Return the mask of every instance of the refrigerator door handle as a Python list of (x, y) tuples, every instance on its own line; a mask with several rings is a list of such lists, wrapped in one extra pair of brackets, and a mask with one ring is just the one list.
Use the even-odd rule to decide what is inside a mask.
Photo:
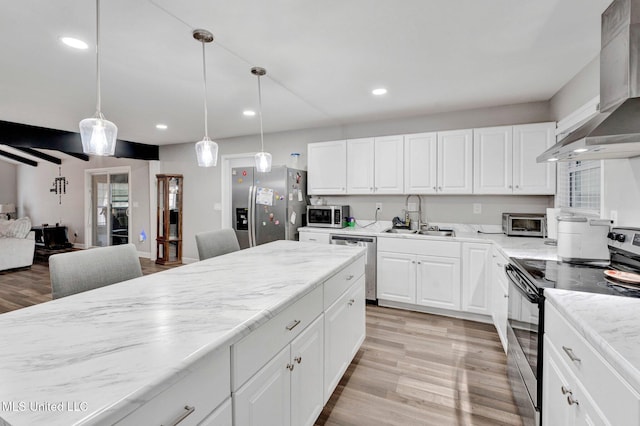
[(253, 185), (249, 187), (248, 204), (248, 229), (249, 247), (255, 247), (254, 238), (255, 221), (254, 214), (254, 199), (253, 195), (254, 187)]

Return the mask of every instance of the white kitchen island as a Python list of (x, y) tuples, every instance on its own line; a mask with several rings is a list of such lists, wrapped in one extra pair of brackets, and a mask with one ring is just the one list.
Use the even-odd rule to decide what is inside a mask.
[[(251, 392), (245, 388), (287, 350), (292, 359), (280, 368), (294, 374), (302, 369), (307, 359), (293, 353), (296, 342), (313, 341), (311, 331), (323, 330), (322, 347), (314, 347), (324, 372), (321, 407), (326, 403), (327, 376), (342, 375), (364, 338), (364, 251), (360, 248), (312, 245), (290, 241), (272, 243), (0, 315), (0, 425), (145, 424), (169, 424), (185, 414), (184, 424), (231, 424), (231, 396)], [(189, 401), (189, 392), (205, 395), (202, 402)], [(285, 408), (276, 407), (277, 414), (288, 417), (291, 413), (279, 413)], [(297, 393), (289, 389), (290, 397)]]

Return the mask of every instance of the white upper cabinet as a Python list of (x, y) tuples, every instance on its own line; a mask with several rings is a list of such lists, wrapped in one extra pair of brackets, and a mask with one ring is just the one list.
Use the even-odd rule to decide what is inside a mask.
[(346, 194), (347, 190), (347, 144), (345, 140), (328, 142), (314, 143), (308, 144), (308, 194), (313, 195)]
[(347, 194), (403, 194), (404, 137), (400, 136), (393, 136), (347, 140)]
[(374, 192), (374, 157), (375, 153), (374, 144), (374, 138), (362, 138), (347, 141), (347, 193), (352, 194), (370, 194)]
[(405, 136), (404, 144), (405, 146), (404, 151), (405, 159), (404, 163), (405, 183), (405, 193), (410, 194), (435, 194), (437, 190), (437, 133), (433, 132), (429, 133), (411, 134)]
[(375, 137), (375, 169), (374, 189), (377, 194), (402, 194), (404, 189), (404, 136)]
[(471, 194), (473, 190), (473, 179), (472, 172), (473, 168), (472, 157), (472, 136), (473, 132), (470, 128), (465, 130), (460, 130), (441, 132), (437, 132), (437, 155), (438, 159), (437, 176), (437, 193), (446, 194)]
[(555, 122), (508, 126), (474, 129), (474, 194), (510, 194), (533, 195), (555, 195), (556, 170), (554, 164), (545, 163), (541, 164), (536, 162), (536, 157), (554, 143)]
[(537, 163), (535, 158), (555, 143), (555, 122), (542, 123), (513, 126), (513, 176), (514, 194), (529, 194), (554, 195), (556, 190), (556, 163)]
[(474, 164), (474, 193), (481, 194), (511, 194), (513, 191), (513, 163), (512, 159), (513, 151), (513, 126), (497, 127), (475, 129), (473, 136)]

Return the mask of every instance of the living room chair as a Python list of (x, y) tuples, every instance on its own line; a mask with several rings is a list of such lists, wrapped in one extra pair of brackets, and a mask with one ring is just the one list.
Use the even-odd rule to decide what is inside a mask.
[(53, 300), (59, 298), (109, 285), (135, 278), (142, 277), (140, 261), (134, 244), (126, 244), (58, 254), (50, 256), (49, 261), (50, 276)]
[(199, 259), (202, 260), (241, 250), (234, 230), (230, 228), (225, 228), (218, 230), (200, 233), (195, 235)]

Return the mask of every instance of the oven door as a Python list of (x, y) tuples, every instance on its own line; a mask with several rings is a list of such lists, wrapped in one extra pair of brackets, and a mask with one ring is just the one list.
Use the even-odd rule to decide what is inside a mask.
[(539, 366), (539, 357), (542, 353), (541, 346), (540, 308), (543, 302), (536, 289), (518, 270), (511, 265), (507, 265), (505, 269), (510, 281), (508, 290), (509, 304), (507, 333), (508, 343), (507, 359), (509, 379), (516, 402), (525, 425), (539, 426), (541, 393), (541, 363)]

